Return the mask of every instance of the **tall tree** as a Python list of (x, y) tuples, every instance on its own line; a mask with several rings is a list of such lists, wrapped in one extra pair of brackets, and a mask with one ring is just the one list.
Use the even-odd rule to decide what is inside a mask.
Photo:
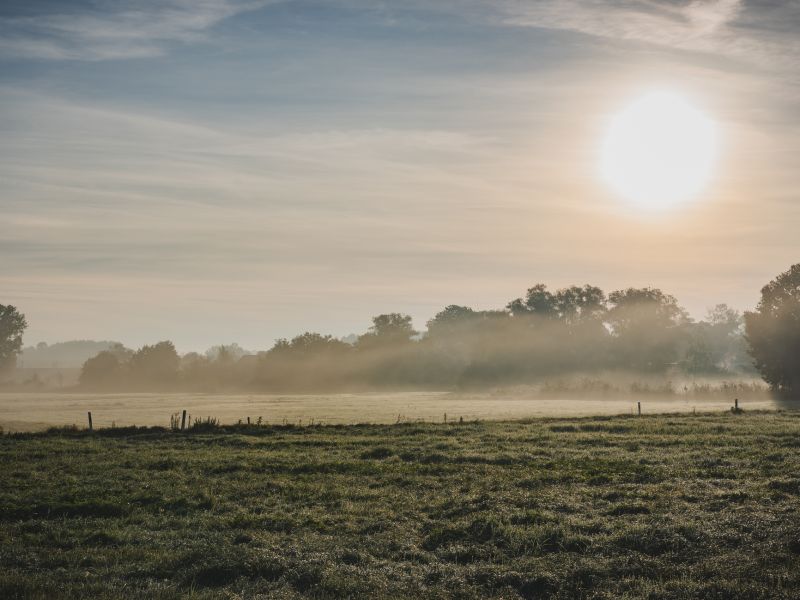
[(608, 299), (610, 305), (607, 320), (613, 334), (617, 366), (630, 369), (650, 371), (661, 371), (677, 363), (686, 334), (685, 326), (691, 322), (687, 312), (679, 306), (675, 298), (655, 288), (630, 288), (609, 293)]
[(164, 383), (171, 382), (176, 379), (180, 363), (180, 359), (171, 341), (163, 341), (151, 346), (146, 345), (134, 353), (130, 360), (131, 374), (139, 383)]
[(0, 371), (12, 368), (16, 365), (16, 359), (22, 348), (22, 335), (27, 326), (27, 322), (24, 315), (17, 310), (14, 306), (8, 305), (0, 305)]
[(756, 367), (766, 382), (778, 389), (796, 392), (800, 391), (800, 264), (795, 264), (761, 289), (761, 298), (754, 312), (745, 312), (746, 339)]
[(554, 296), (554, 302), (559, 318), (571, 325), (593, 321), (600, 322), (606, 311), (606, 297), (603, 291), (598, 287), (587, 284), (583, 286), (575, 285), (558, 290)]
[(687, 371), (692, 373), (713, 372), (725, 372), (747, 370), (750, 361), (747, 355), (743, 334), (743, 319), (740, 313), (724, 304), (718, 304), (709, 310), (704, 320), (689, 327), (689, 341), (682, 364)]
[(526, 297), (513, 300), (507, 305), (507, 309), (516, 316), (527, 315), (534, 315), (540, 317), (555, 317), (558, 313), (558, 309), (555, 296), (548, 290), (546, 285), (541, 283), (535, 285), (527, 290)]
[(82, 386), (107, 386), (113, 384), (119, 384), (122, 370), (122, 366), (118, 357), (111, 351), (106, 350), (100, 352), (95, 356), (86, 360), (81, 370), (79, 381)]

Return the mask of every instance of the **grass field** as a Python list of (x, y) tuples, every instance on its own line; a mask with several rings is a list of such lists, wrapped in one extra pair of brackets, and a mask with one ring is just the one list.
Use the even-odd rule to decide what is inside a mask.
[(800, 414), (794, 412), (534, 420), (530, 421), (307, 427), (198, 427), (183, 433), (154, 429), (51, 432), (0, 436), (0, 598), (294, 598), (299, 597), (454, 598), (797, 598), (800, 590)]

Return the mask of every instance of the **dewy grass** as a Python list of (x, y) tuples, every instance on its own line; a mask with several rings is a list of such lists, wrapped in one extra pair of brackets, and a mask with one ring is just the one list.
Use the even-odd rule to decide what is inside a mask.
[(211, 419), (193, 421), (189, 431), (120, 427), (90, 432), (71, 429), (0, 436), (0, 598), (299, 598), (545, 598), (795, 598), (800, 583), (800, 414), (740, 413), (458, 423), (299, 427), (250, 424), (223, 426)]

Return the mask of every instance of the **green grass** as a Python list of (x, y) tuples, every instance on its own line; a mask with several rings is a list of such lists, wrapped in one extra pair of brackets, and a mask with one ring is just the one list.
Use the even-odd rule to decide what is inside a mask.
[(298, 598), (392, 597), (467, 598), (797, 598), (800, 587), (800, 413), (745, 414), (685, 415), (383, 426), (267, 427), (212, 427), (181, 434), (157, 429), (118, 429), (93, 432), (65, 431), (0, 436), (0, 598)]

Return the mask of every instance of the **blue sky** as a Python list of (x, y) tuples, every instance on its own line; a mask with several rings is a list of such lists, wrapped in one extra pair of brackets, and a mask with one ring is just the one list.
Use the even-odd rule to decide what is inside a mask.
[[(207, 0), (52, 2), (6, 0), (0, 7), (0, 302), (18, 305), (31, 321), (26, 343), (80, 338), (117, 339), (133, 346), (169, 337), (184, 351), (233, 340), (252, 348), (267, 348), (275, 338), (311, 330), (341, 335), (365, 330), (372, 315), (393, 310), (412, 314), (418, 327), (447, 303), (498, 308), (540, 280), (554, 287), (589, 281), (610, 290), (629, 285), (656, 285), (676, 295), (697, 317), (717, 301), (749, 309), (765, 281), (797, 260), (798, 188), (800, 176), (800, 4), (795, 2), (558, 0), (481, 2), (476, 0), (278, 2)], [(610, 117), (638, 95), (652, 88), (678, 91), (718, 123), (723, 144), (711, 185), (689, 205), (653, 220), (620, 201), (597, 177), (597, 152)]]

